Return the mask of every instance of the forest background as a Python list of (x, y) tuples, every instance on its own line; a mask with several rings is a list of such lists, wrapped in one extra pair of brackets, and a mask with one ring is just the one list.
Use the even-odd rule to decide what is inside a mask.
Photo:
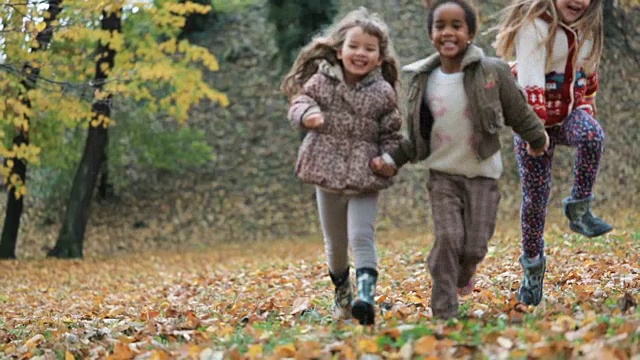
[[(134, 93), (114, 94), (107, 152), (109, 162), (107, 192), (92, 203), (85, 235), (84, 256), (167, 249), (195, 249), (228, 243), (319, 235), (313, 188), (298, 181), (292, 173), (300, 135), (290, 127), (286, 119), (287, 101), (278, 88), (288, 59), (278, 48), (278, 38), (265, 0), (212, 1), (214, 15), (206, 17), (201, 28), (188, 36), (191, 43), (209, 50), (218, 60), (217, 72), (204, 69), (202, 82), (228, 97), (228, 107), (216, 97), (194, 103), (181, 123), (176, 114), (141, 111), (136, 105)], [(637, 198), (640, 176), (637, 166), (640, 156), (637, 100), (640, 96), (637, 73), (640, 48), (640, 18), (637, 4), (632, 1), (610, 1), (612, 5), (607, 22), (605, 53), (600, 70), (601, 87), (597, 97), (598, 117), (606, 132), (606, 149), (595, 191), (600, 212), (615, 224), (615, 212), (623, 209), (638, 215)], [(58, 130), (59, 139), (41, 143), (40, 161), (29, 165), (25, 206), (16, 249), (18, 258), (42, 257), (55, 248), (66, 216), (69, 196), (87, 134), (86, 125)], [(426, 36), (423, 2), (405, 0), (344, 0), (335, 3), (337, 16), (360, 5), (380, 14), (389, 23), (394, 44), (403, 65), (430, 54), (433, 50)], [(395, 186), (383, 193), (377, 225), (379, 230), (406, 229), (421, 230), (427, 223), (429, 209), (423, 163), (403, 168)], [(502, 134), (505, 174), (500, 184), (503, 197), (499, 217), (506, 222), (517, 218), (520, 192), (509, 130)], [(562, 148), (556, 153), (551, 208), (559, 209), (561, 199), (569, 193), (572, 177), (573, 150)], [(504, 0), (479, 1), (481, 27), (477, 42), (489, 54), (496, 53), (490, 45), (496, 33), (484, 33), (497, 21), (497, 12), (506, 5)], [(57, 120), (49, 118), (38, 119), (33, 116), (32, 131), (43, 133)], [(134, 26), (126, 36), (138, 36), (146, 30)], [(550, 218), (550, 226), (565, 226), (563, 218)], [(12, 129), (10, 125), (4, 129), (5, 142), (11, 139)], [(4, 213), (6, 200), (1, 199), (0, 210)]]

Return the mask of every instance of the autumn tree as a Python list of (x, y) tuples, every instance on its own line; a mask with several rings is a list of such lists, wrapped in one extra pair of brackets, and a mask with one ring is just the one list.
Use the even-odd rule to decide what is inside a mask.
[[(49, 255), (63, 257), (81, 257), (84, 231), (96, 182), (95, 159), (103, 160), (107, 129), (117, 122), (109, 115), (121, 105), (133, 103), (139, 117), (152, 120), (146, 125), (151, 127), (154, 119), (173, 119), (181, 124), (185, 123), (192, 105), (203, 100), (213, 101), (225, 106), (229, 102), (225, 96), (212, 88), (203, 79), (203, 71), (217, 71), (217, 59), (205, 49), (177, 39), (187, 15), (194, 13), (205, 13), (210, 10), (208, 6), (187, 2), (182, 4), (171, 1), (140, 2), (110, 1), (107, 5), (97, 0), (65, 0), (63, 15), (54, 25), (53, 37), (44, 57), (44, 51), (25, 51), (34, 41), (38, 32), (47, 27), (43, 20), (49, 18), (45, 10), (36, 3), (25, 3), (20, 13), (31, 21), (3, 16), (3, 30), (7, 30), (11, 19), (18, 31), (6, 31), (5, 42), (1, 44), (1, 54), (5, 60), (0, 67), (0, 112), (4, 114), (0, 123), (3, 130), (0, 135), (6, 141), (6, 134), (29, 117), (32, 136), (29, 143), (17, 148), (5, 142), (0, 154), (5, 158), (19, 157), (34, 165), (60, 148), (73, 147), (80, 129), (85, 128), (85, 147), (70, 197), (66, 218), (59, 240)], [(23, 78), (17, 64), (38, 64), (37, 87), (28, 91), (19, 83)], [(12, 163), (2, 169), (7, 185), (20, 191), (20, 195), (25, 196), (27, 188), (12, 172)], [(113, 14), (118, 14), (123, 32), (104, 27), (114, 24)], [(29, 109), (22, 105), (20, 94), (32, 104)], [(102, 131), (104, 135), (104, 145), (94, 141)], [(83, 189), (83, 201), (76, 195)], [(25, 33), (20, 25), (29, 30)]]
[(88, 131), (84, 152), (74, 179), (69, 199), (67, 203), (67, 211), (58, 240), (54, 248), (47, 255), (66, 258), (83, 257), (83, 243), (85, 230), (89, 217), (91, 200), (100, 169), (103, 164), (106, 150), (108, 135), (108, 125), (113, 94), (103, 91), (109, 74), (115, 63), (116, 47), (110, 46), (121, 30), (122, 10), (118, 3), (114, 6), (106, 6), (102, 12), (101, 29), (106, 32), (106, 36), (98, 41), (98, 45), (96, 53), (97, 59), (93, 84), (95, 89), (92, 107), (92, 116)]
[[(35, 89), (40, 71), (39, 64), (26, 61), (23, 65), (17, 99), (22, 107), (18, 107), (14, 113), (17, 119), (22, 120), (17, 124), (15, 124), (16, 134), (13, 138), (11, 150), (6, 155), (11, 156), (5, 159), (4, 167), (6, 176), (9, 180), (8, 185), (7, 204), (4, 224), (0, 241), (0, 259), (15, 258), (15, 250), (24, 204), (24, 195), (26, 181), (27, 163), (25, 158), (20, 156), (18, 149), (23, 149), (29, 145), (29, 128), (30, 124), (29, 111), (32, 105), (27, 93)], [(43, 21), (36, 27), (35, 41), (31, 45), (30, 49), (32, 53), (46, 49), (51, 39), (54, 25), (57, 17), (61, 10), (60, 4), (62, 0), (49, 0), (47, 10), (43, 17)], [(17, 20), (22, 18), (20, 10), (25, 8), (27, 4), (5, 4), (2, 13), (7, 15), (5, 19), (13, 18)], [(4, 31), (17, 31), (18, 24), (14, 21), (16, 28), (5, 28)]]

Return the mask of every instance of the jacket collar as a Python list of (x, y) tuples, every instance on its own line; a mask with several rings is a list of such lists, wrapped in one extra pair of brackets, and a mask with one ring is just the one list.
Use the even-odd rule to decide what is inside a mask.
[[(332, 64), (326, 60), (321, 60), (318, 65), (318, 72), (344, 83), (346, 83), (344, 77), (344, 73), (341, 64)], [(372, 71), (363, 78), (356, 86), (365, 86), (370, 84), (378, 80), (383, 79), (382, 74), (381, 68), (378, 66)]]
[[(436, 52), (428, 57), (402, 67), (402, 70), (409, 73), (429, 73), (440, 66), (440, 55)], [(484, 57), (484, 53), (482, 49), (472, 44), (468, 48), (462, 60), (462, 69), (466, 68), (469, 65), (479, 61)]]

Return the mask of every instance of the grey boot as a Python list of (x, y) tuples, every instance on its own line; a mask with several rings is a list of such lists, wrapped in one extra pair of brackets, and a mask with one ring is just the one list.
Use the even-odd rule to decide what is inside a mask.
[(349, 274), (349, 268), (340, 276), (336, 276), (330, 272), (330, 276), (332, 281), (335, 286), (335, 294), (333, 308), (333, 316), (335, 320), (349, 319), (351, 316), (351, 305), (353, 297), (353, 292)]
[(590, 204), (593, 199), (593, 195), (585, 199), (575, 200), (569, 197), (563, 200), (563, 209), (565, 216), (569, 219), (570, 229), (587, 237), (594, 237), (602, 235), (612, 230), (613, 227), (600, 218), (592, 214), (590, 208)]
[(375, 289), (378, 276), (378, 272), (374, 269), (370, 268), (362, 268), (356, 269), (356, 273), (358, 292), (357, 297), (354, 301), (352, 307), (352, 315), (358, 320), (361, 325), (373, 325), (375, 321)]
[(536, 306), (541, 302), (543, 295), (543, 282), (546, 269), (546, 257), (541, 254), (540, 259), (534, 263), (531, 263), (525, 255), (521, 255), (519, 261), (523, 268), (524, 272), (524, 276), (517, 294), (517, 300), (528, 305), (532, 305)]

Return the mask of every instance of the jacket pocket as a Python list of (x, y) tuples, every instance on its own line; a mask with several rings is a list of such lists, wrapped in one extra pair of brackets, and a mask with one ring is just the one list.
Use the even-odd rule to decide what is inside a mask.
[(481, 109), (482, 120), (481, 120), (484, 131), (490, 134), (496, 134), (505, 124), (502, 109), (496, 106), (491, 107), (485, 107)]

